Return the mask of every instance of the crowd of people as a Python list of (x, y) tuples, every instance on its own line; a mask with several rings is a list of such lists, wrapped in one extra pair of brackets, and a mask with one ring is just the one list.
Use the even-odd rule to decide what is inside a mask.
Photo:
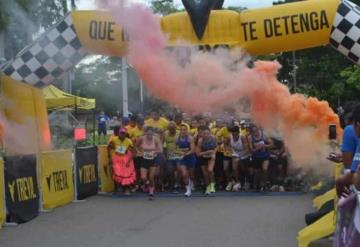
[[(120, 124), (114, 128), (113, 133), (108, 142), (109, 159), (112, 163), (114, 180), (119, 188), (127, 195), (138, 190), (149, 193), (149, 198), (153, 199), (156, 191), (170, 191), (176, 193), (182, 192), (186, 196), (190, 196), (194, 190), (202, 191), (207, 195), (213, 195), (217, 190), (236, 191), (285, 191), (284, 180), (287, 173), (288, 155), (284, 141), (267, 137), (262, 129), (248, 120), (223, 117), (212, 118), (210, 114), (189, 116), (179, 112), (162, 118), (157, 110), (152, 110), (147, 119), (140, 115), (135, 115), (128, 118), (123, 118)], [(107, 121), (106, 116), (98, 118)], [(100, 132), (104, 132), (103, 124)]]

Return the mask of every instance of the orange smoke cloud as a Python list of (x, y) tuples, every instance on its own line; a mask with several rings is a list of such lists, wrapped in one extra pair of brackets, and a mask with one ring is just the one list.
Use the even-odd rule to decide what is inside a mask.
[(339, 119), (326, 102), (304, 96), (299, 94), (291, 95), (287, 87), (276, 80), (277, 71), (282, 67), (278, 62), (256, 61), (254, 68), (248, 68), (246, 64), (248, 60), (240, 50), (229, 51), (225, 50), (218, 50), (212, 53), (206, 53), (198, 51), (193, 51), (185, 65), (180, 63), (177, 58), (179, 50), (172, 51), (166, 50), (166, 35), (162, 33), (159, 21), (146, 7), (135, 5), (122, 9), (116, 8), (112, 5), (111, 9), (117, 22), (126, 29), (131, 39), (129, 46), (128, 59), (143, 80), (148, 90), (156, 97), (178, 106), (184, 110), (199, 112), (220, 110), (226, 106), (236, 104), (240, 99), (245, 98), (251, 102), (251, 115), (253, 120), (267, 130), (272, 130), (281, 135), (284, 139), (294, 159), (301, 164), (319, 163), (320, 157), (326, 155), (328, 128), (328, 124), (336, 124), (340, 132)]

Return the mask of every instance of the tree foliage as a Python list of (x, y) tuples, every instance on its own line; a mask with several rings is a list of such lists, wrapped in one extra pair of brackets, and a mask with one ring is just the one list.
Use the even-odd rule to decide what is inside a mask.
[(179, 11), (179, 9), (174, 5), (173, 0), (151, 0), (151, 7), (154, 12), (154, 13), (159, 14), (164, 16), (169, 14), (174, 13)]

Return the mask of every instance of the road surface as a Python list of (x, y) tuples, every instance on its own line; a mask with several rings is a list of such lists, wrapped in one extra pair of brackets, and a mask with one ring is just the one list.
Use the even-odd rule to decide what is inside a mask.
[(30, 222), (14, 227), (8, 227), (0, 230), (0, 246), (9, 247), (21, 246), (34, 247), (111, 247), (115, 246), (126, 247), (264, 247), (292, 247), (297, 246), (296, 235), (299, 230), (304, 227), (304, 214), (312, 211), (310, 196), (301, 195), (297, 196), (272, 196), (193, 198), (158, 198), (154, 201), (149, 201), (144, 198), (114, 198), (102, 196), (96, 196), (88, 199), (84, 202), (71, 204), (48, 213), (43, 213), (38, 217)]

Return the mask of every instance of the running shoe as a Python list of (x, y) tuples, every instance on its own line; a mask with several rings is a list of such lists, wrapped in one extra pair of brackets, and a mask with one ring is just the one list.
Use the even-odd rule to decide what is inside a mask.
[(209, 184), (206, 188), (205, 195), (211, 195), (211, 184)]
[(186, 192), (183, 194), (187, 197), (190, 197), (191, 195), (191, 185), (190, 184), (186, 186)]
[(278, 185), (274, 185), (269, 189), (273, 192), (278, 192), (279, 190), (279, 186)]
[(210, 183), (210, 193), (215, 193), (216, 192), (215, 187), (215, 183)]
[(232, 191), (236, 192), (240, 190), (241, 188), (241, 184), (239, 183), (237, 183), (233, 186)]
[(191, 189), (191, 191), (194, 191), (195, 189), (194, 183), (190, 180), (189, 181)]
[(149, 196), (149, 200), (151, 201), (155, 199), (154, 196), (154, 194), (150, 193)]
[(137, 190), (138, 192), (139, 186), (137, 184), (131, 188), (131, 193), (135, 193)]
[(231, 191), (233, 189), (234, 183), (235, 182), (229, 182), (226, 187), (225, 190), (227, 191)]
[(279, 186), (279, 192), (285, 192), (285, 190), (284, 186), (280, 185), (282, 186)]

